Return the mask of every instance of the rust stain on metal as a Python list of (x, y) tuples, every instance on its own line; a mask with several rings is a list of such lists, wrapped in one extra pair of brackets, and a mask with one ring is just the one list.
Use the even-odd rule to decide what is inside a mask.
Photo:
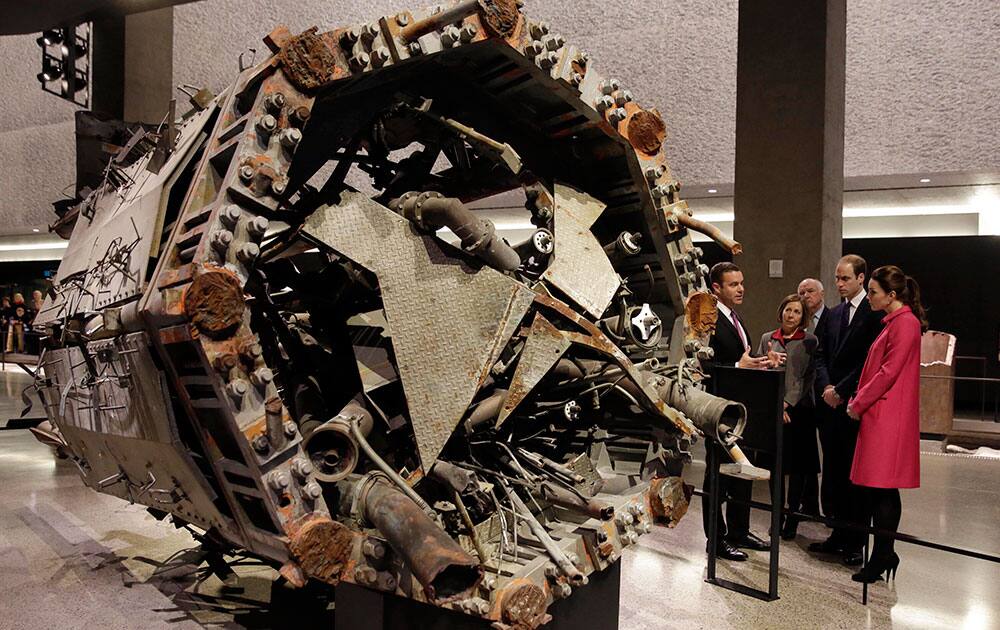
[(241, 281), (233, 272), (220, 268), (213, 268), (200, 273), (185, 291), (182, 298), (185, 313), (197, 330), (213, 339), (220, 339), (231, 336), (241, 324), (245, 308), (245, 301)]
[(478, 0), (479, 9), (478, 13), (483, 26), (493, 35), (509, 39), (514, 34), (520, 18), (520, 12), (515, 0)]
[(336, 43), (325, 35), (317, 35), (317, 27), (312, 27), (301, 34), (290, 39), (281, 49), (279, 57), (291, 82), (299, 89), (305, 91), (315, 90), (334, 81), (343, 71), (337, 66)]
[(674, 527), (686, 513), (689, 506), (690, 499), (693, 493), (693, 487), (683, 482), (683, 478), (674, 476), (653, 479), (648, 490), (648, 497), (652, 512), (658, 521), (665, 523), (667, 527)]
[(548, 622), (552, 618), (546, 613), (547, 605), (547, 597), (542, 588), (527, 580), (517, 580), (504, 590), (501, 601), (501, 615), (503, 623), (510, 624), (511, 628), (526, 629), (533, 629)]
[(709, 293), (699, 291), (690, 294), (685, 306), (685, 313), (688, 326), (690, 331), (699, 337), (711, 335), (715, 329), (717, 317), (716, 298)]
[(634, 148), (648, 155), (654, 155), (659, 152), (666, 135), (666, 129), (665, 124), (659, 114), (654, 111), (640, 109), (631, 115), (627, 124), (627, 134), (630, 142)]
[(331, 519), (324, 514), (314, 512), (295, 522), (289, 524), (287, 533), (289, 538), (288, 547), (304, 573), (309, 576), (326, 583), (335, 585), (339, 582), (346, 565), (351, 558), (358, 535), (342, 524)]

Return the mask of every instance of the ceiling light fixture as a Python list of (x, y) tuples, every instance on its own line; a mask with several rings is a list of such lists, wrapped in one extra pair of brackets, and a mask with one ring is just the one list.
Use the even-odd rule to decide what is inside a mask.
[(41, 230), (38, 228), (32, 228), (32, 232), (37, 233)]
[(922, 178), (918, 181), (921, 183), (930, 183), (930, 178)]
[(707, 190), (708, 193), (713, 194), (718, 192), (718, 190), (713, 188), (711, 188)]

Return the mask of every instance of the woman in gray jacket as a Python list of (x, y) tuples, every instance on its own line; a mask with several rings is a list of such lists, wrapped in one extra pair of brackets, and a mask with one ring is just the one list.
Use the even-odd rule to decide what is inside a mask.
[[(778, 319), (781, 327), (762, 335), (757, 355), (763, 356), (770, 352), (784, 353), (786, 357), (785, 370), (784, 421), (782, 468), (788, 476), (787, 491), (788, 510), (801, 511), (803, 491), (810, 475), (814, 480), (820, 470), (814, 414), (815, 401), (814, 397), (815, 355), (819, 342), (813, 334), (805, 332), (807, 323), (804, 303), (798, 295), (792, 294), (783, 299), (778, 310)], [(791, 540), (796, 536), (798, 520), (793, 517), (787, 517), (782, 527), (781, 538)]]

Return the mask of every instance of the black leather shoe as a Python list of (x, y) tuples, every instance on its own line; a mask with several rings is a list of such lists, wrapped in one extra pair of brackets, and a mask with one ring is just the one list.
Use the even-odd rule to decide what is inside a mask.
[(759, 551), (765, 551), (770, 549), (770, 544), (761, 539), (752, 533), (749, 533), (740, 538), (734, 538), (727, 539), (727, 542), (734, 547), (754, 550)]
[(860, 566), (863, 562), (863, 554), (860, 552), (846, 552), (843, 557), (843, 563), (848, 566)]
[(808, 550), (813, 553), (836, 554), (843, 554), (843, 547), (840, 543), (828, 537), (825, 541), (809, 543)]
[(716, 554), (717, 558), (721, 558), (736, 561), (744, 561), (748, 559), (747, 553), (741, 551), (724, 540), (720, 540), (717, 547)]

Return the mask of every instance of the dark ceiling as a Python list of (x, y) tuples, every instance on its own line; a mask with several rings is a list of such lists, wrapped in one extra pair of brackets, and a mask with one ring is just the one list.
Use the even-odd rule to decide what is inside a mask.
[(190, 2), (194, 0), (34, 0), (27, 2), (20, 0), (0, 0), (0, 35), (8, 35), (40, 32), (45, 29), (60, 26), (70, 26), (98, 18), (132, 14)]

